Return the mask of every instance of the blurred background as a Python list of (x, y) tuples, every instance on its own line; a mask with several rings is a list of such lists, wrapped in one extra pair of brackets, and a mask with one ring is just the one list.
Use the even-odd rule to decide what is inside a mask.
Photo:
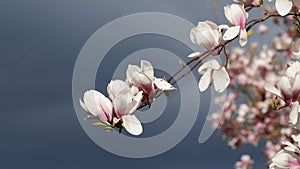
[[(240, 156), (246, 153), (251, 155), (255, 162), (254, 168), (263, 168), (265, 160), (261, 153), (262, 144), (256, 147), (244, 146), (237, 150), (231, 150), (223, 140), (215, 134), (203, 144), (198, 144), (198, 138), (204, 121), (205, 114), (210, 106), (201, 102), (199, 113), (205, 113), (199, 116), (193, 128), (184, 140), (174, 148), (160, 155), (148, 158), (138, 159), (133, 159), (117, 156), (102, 149), (89, 138), (80, 125), (73, 107), (72, 96), (72, 76), (75, 63), (80, 50), (91, 35), (104, 25), (116, 19), (126, 15), (142, 12), (159, 12), (172, 14), (185, 19), (196, 25), (198, 21), (211, 20), (219, 24), (226, 23), (223, 11), (223, 5), (233, 3), (229, 0), (220, 2), (196, 0), (185, 1), (179, 0), (159, 0), (145, 1), (131, 0), (119, 1), (113, 0), (109, 1), (101, 0), (67, 0), (53, 1), (47, 0), (41, 1), (29, 0), (25, 1), (9, 0), (0, 0), (0, 7), (0, 93), (1, 110), (0, 117), (0, 169), (34, 168), (53, 169), (110, 168), (136, 168), (140, 167), (161, 169), (166, 168), (180, 169), (185, 168), (203, 168), (218, 169), (233, 168), (235, 161), (239, 160)], [(116, 45), (108, 54), (123, 57), (138, 49), (154, 47), (161, 47), (183, 57), (193, 51), (174, 39), (157, 35), (143, 35), (129, 38)], [(97, 76), (96, 83), (98, 89), (104, 91), (107, 84), (110, 80), (111, 74), (109, 76)], [(209, 97), (209, 93), (207, 92), (200, 96), (202, 100)], [(114, 65), (113, 60), (107, 59), (107, 66)]]

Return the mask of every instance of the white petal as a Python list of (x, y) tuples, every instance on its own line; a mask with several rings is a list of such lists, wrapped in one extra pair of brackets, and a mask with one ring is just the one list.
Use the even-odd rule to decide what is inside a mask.
[(211, 69), (218, 70), (222, 67), (221, 66), (218, 61), (214, 60), (210, 60), (204, 63), (204, 64), (199, 67), (198, 72), (200, 73), (204, 70), (209, 68)]
[(299, 103), (297, 102), (293, 102), (291, 105), (291, 110), (289, 116), (289, 122), (293, 124), (294, 125), (295, 125), (300, 122), (298, 120), (299, 116), (298, 118), (299, 114), (298, 116), (299, 111), (298, 113)]
[(113, 99), (122, 93), (129, 91), (130, 89), (127, 83), (121, 80), (113, 80), (108, 84), (107, 89), (107, 91), (110, 98)]
[(224, 7), (224, 12), (225, 16), (230, 23), (233, 24), (232, 18), (231, 15), (232, 10), (231, 12), (231, 7), (232, 6), (228, 5)]
[(226, 40), (230, 40), (234, 38), (239, 34), (240, 30), (240, 26), (233, 26), (235, 27), (231, 27), (227, 30), (226, 31), (223, 36), (223, 39)]
[(136, 116), (132, 115), (127, 115), (122, 117), (124, 127), (130, 134), (134, 135), (138, 135), (142, 134), (143, 130), (143, 128), (140, 122), (137, 118)]
[(80, 101), (80, 106), (85, 110), (83, 111), (88, 112), (88, 110), (86, 106), (82, 100), (80, 98), (79, 103)]
[(292, 7), (293, 4), (291, 0), (276, 0), (275, 2), (275, 6), (278, 12), (281, 16), (283, 16), (287, 15), (290, 11)]
[(228, 27), (230, 26), (226, 25), (222, 24), (224, 25), (219, 25), (218, 28), (221, 33), (222, 30), (226, 30), (230, 28)]
[(141, 91), (139, 92), (131, 99), (129, 103), (129, 107), (128, 114), (130, 114), (134, 113), (139, 106), (140, 106), (143, 96), (143, 92)]
[(136, 74), (141, 72), (141, 70), (138, 66), (129, 64), (126, 72), (126, 77), (129, 83), (132, 83), (133, 78), (137, 75)]
[(239, 38), (239, 42), (242, 47), (246, 45), (247, 43), (247, 33), (246, 29), (244, 29), (240, 31)]
[(280, 91), (274, 86), (270, 84), (269, 85), (268, 83), (264, 85), (264, 89), (269, 92), (274, 94), (282, 98), (284, 96), (282, 96)]
[(190, 54), (186, 57), (192, 58), (193, 57), (197, 57), (201, 56), (201, 53), (199, 52), (195, 52)]
[(222, 69), (213, 71), (212, 77), (215, 90), (220, 93), (222, 93), (228, 86), (230, 82), (230, 78), (225, 68), (223, 66)]
[(145, 60), (141, 60), (141, 68), (144, 73), (151, 79), (154, 77), (154, 72), (153, 67), (149, 61)]
[(155, 84), (157, 88), (163, 91), (168, 90), (174, 90), (175, 88), (169, 83), (163, 79), (161, 78), (155, 78), (154, 80), (154, 84)]
[(211, 82), (211, 71), (213, 70), (209, 69), (208, 69), (206, 73), (202, 75), (202, 76), (199, 82), (199, 88), (201, 92), (205, 91), (208, 87)]

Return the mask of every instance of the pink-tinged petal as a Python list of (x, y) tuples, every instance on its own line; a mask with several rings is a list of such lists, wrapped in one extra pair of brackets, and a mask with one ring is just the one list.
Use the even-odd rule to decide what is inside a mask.
[(144, 73), (151, 79), (154, 77), (154, 72), (153, 67), (149, 61), (145, 60), (141, 60), (141, 68)]
[(141, 71), (141, 70), (138, 66), (129, 64), (126, 72), (126, 76), (129, 83), (132, 83), (133, 79), (137, 74), (138, 73), (142, 72)]
[(200, 57), (201, 55), (201, 53), (199, 52), (195, 52), (190, 54), (186, 57), (192, 58), (193, 57)]
[(270, 84), (265, 84), (264, 87), (265, 90), (278, 96), (282, 98), (284, 97), (282, 96), (281, 93), (277, 88)]
[(214, 60), (210, 60), (204, 63), (204, 64), (199, 67), (198, 72), (200, 73), (206, 69), (211, 68), (209, 69), (218, 70), (222, 67), (221, 66), (218, 61)]
[(133, 135), (138, 135), (142, 134), (143, 130), (143, 128), (140, 122), (137, 118), (136, 116), (132, 115), (127, 115), (122, 117), (124, 127), (126, 130), (128, 132)]
[(231, 7), (231, 14), (232, 22), (233, 22), (232, 24), (237, 26), (241, 26), (241, 28), (244, 28), (245, 27), (246, 19), (247, 16), (243, 6), (238, 4), (232, 4)]
[(112, 111), (113, 109), (111, 101), (107, 98), (101, 93), (97, 91), (93, 90), (88, 90), (90, 91), (85, 92), (83, 100), (85, 105), (88, 110), (93, 116), (97, 117), (103, 122), (111, 121), (112, 117)]
[(291, 155), (287, 153), (283, 150), (279, 151), (272, 159), (272, 162), (277, 166), (281, 168), (287, 168), (291, 167), (289, 165), (289, 160), (293, 158)]
[(122, 93), (126, 92), (130, 89), (127, 83), (121, 80), (113, 80), (108, 84), (107, 89), (107, 91), (110, 98), (113, 99)]
[(214, 86), (216, 91), (220, 93), (222, 93), (228, 86), (230, 82), (230, 78), (225, 68), (223, 66), (222, 69), (213, 71), (212, 77)]
[(235, 27), (231, 27), (224, 33), (223, 38), (225, 40), (229, 40), (233, 39), (239, 34), (240, 30), (240, 26), (233, 26)]
[(163, 91), (168, 90), (174, 90), (175, 88), (169, 83), (163, 79), (161, 78), (155, 78), (154, 81), (155, 86), (159, 89)]
[(292, 92), (293, 94), (293, 98), (292, 100), (293, 102), (298, 100), (300, 93), (300, 72), (296, 74), (295, 80), (293, 86)]
[(247, 33), (246, 29), (244, 29), (240, 31), (239, 38), (239, 42), (242, 47), (246, 45), (247, 43)]
[(209, 69), (208, 69), (206, 73), (202, 75), (202, 76), (199, 82), (199, 88), (201, 92), (205, 91), (208, 87), (211, 82), (211, 71), (213, 70)]
[(283, 16), (287, 15), (290, 11), (292, 7), (293, 4), (291, 0), (276, 0), (275, 3), (275, 5), (276, 9), (281, 16)]
[[(291, 105), (291, 110), (289, 116), (289, 122), (293, 124), (295, 127), (297, 124), (298, 122), (299, 123), (299, 112), (298, 111), (299, 107), (299, 103), (297, 102), (293, 102)], [(298, 126), (300, 125), (298, 123)]]
[(287, 104), (290, 104), (290, 102), (292, 99), (292, 87), (288, 78), (284, 76), (282, 77), (281, 77), (278, 83), (278, 86), (283, 96), (283, 98)]

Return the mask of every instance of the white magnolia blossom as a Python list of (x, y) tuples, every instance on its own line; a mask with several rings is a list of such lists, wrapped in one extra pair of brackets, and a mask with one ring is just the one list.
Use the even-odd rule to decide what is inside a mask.
[(248, 13), (245, 11), (244, 6), (245, 5), (235, 4), (231, 4), (233, 5), (228, 5), (224, 7), (224, 12), (227, 19), (230, 23), (231, 23), (232, 27), (228, 27), (227, 25), (220, 25), (220, 29), (227, 29), (223, 36), (223, 39), (226, 40), (230, 40), (234, 38), (239, 35), (239, 42), (241, 46), (245, 46), (247, 43), (247, 38), (246, 21), (248, 17)]
[[(218, 25), (210, 21), (206, 21), (202, 22), (198, 22), (198, 23), (197, 27), (191, 29), (190, 36), (191, 41), (195, 44), (205, 47), (208, 50), (210, 50), (218, 45), (219, 45), (222, 35), (220, 31), (219, 30)], [(215, 55), (219, 54), (218, 53), (218, 50), (216, 50), (211, 53)]]
[(128, 86), (128, 84), (123, 81), (119, 80), (115, 80), (110, 82), (107, 88), (108, 88), (108, 92), (113, 104), (114, 110), (116, 117), (114, 117), (114, 122), (116, 123), (120, 120), (122, 120), (124, 128), (131, 134), (134, 135), (140, 135), (143, 131), (142, 125), (135, 115), (133, 115), (133, 114), (140, 105), (143, 96), (142, 95), (143, 92), (141, 91), (138, 92)]
[(292, 48), (292, 53), (299, 58), (300, 58), (300, 39), (297, 39), (294, 43), (293, 41)]
[(299, 109), (300, 109), (298, 100), (300, 95), (300, 63), (298, 62), (293, 62), (287, 69), (284, 76), (281, 77), (278, 83), (277, 88), (274, 86), (270, 84), (265, 84), (264, 89), (265, 87), (265, 90), (270, 92), (276, 95), (282, 99), (285, 103), (288, 107), (289, 105), (291, 109), (289, 117), (289, 121), (298, 129), (300, 129), (300, 122)]
[(230, 82), (230, 78), (224, 66), (221, 66), (218, 61), (214, 60), (210, 60), (203, 64), (198, 70), (199, 73), (205, 72), (202, 76), (199, 82), (199, 88), (201, 92), (205, 91), (211, 83), (212, 82), (216, 91), (220, 93), (224, 91), (228, 86)]
[(299, 146), (300, 142), (300, 135), (297, 136), (293, 135), (292, 134), (293, 142), (294, 140), (295, 144), (290, 143), (292, 142), (286, 141), (282, 143), (285, 147), (277, 153), (276, 154), (272, 159), (272, 163), (269, 166), (270, 169), (299, 169), (300, 167), (300, 151)]
[[(284, 16), (288, 14), (291, 10), (293, 6), (294, 3), (296, 7), (300, 8), (300, 0), (275, 0), (275, 6), (278, 13), (282, 16)], [(270, 3), (273, 0), (269, 0)]]
[(154, 77), (154, 71), (152, 66), (150, 62), (145, 60), (141, 60), (141, 67), (139, 67), (135, 65), (128, 65), (127, 74), (126, 72), (127, 78), (127, 82), (131, 85), (135, 86), (141, 91), (143, 91), (144, 100), (145, 99), (151, 102), (155, 97), (155, 95), (157, 90), (166, 91), (175, 89), (173, 86), (163, 79)]
[(88, 113), (93, 116), (99, 119), (108, 126), (114, 126), (118, 123), (121, 123), (122, 127), (124, 127), (130, 134), (135, 135), (140, 135), (143, 130), (142, 126), (140, 122), (136, 117), (137, 116), (132, 115), (141, 104), (142, 97), (142, 91), (138, 92), (123, 81), (119, 80), (115, 80), (110, 82), (107, 89), (110, 99), (106, 98), (103, 94), (95, 90), (90, 90), (84, 93), (83, 101), (80, 99), (80, 104), (83, 109)]

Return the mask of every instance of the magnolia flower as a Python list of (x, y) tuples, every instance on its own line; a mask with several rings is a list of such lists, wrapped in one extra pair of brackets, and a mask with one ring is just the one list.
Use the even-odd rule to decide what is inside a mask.
[(294, 62), (286, 71), (284, 76), (281, 77), (278, 83), (278, 88), (274, 87), (273, 85), (267, 84), (264, 85), (265, 90), (270, 92), (276, 95), (282, 99), (285, 103), (286, 105), (291, 107), (291, 110), (289, 118), (290, 122), (297, 128), (300, 128), (299, 109), (299, 104), (298, 100), (300, 95), (300, 63), (298, 62)]
[(300, 57), (300, 39), (297, 39), (296, 41), (292, 43), (292, 52), (295, 56)]
[(275, 2), (275, 6), (278, 13), (282, 16), (284, 16), (288, 14), (292, 8), (293, 6), (293, 2), (299, 9), (300, 5), (300, 0), (276, 0)]
[(114, 117), (114, 123), (118, 123), (119, 121), (123, 121), (122, 125), (130, 134), (135, 135), (140, 135), (143, 131), (142, 125), (135, 115), (132, 115), (140, 105), (143, 96), (142, 95), (142, 91), (137, 92), (128, 86), (128, 84), (123, 81), (119, 80), (115, 80), (110, 82), (107, 88), (108, 90), (109, 95), (112, 100), (114, 111), (116, 117)]
[(225, 6), (224, 9), (225, 15), (228, 21), (234, 26), (230, 27), (226, 26), (228, 25), (221, 25), (220, 28), (223, 29), (227, 29), (223, 36), (223, 39), (226, 40), (230, 40), (234, 38), (238, 35), (239, 35), (239, 42), (241, 46), (245, 46), (247, 43), (247, 38), (246, 21), (247, 17), (248, 19), (248, 14), (245, 10), (243, 5), (236, 4), (232, 4), (232, 5)]
[(117, 127), (121, 129), (124, 127), (130, 134), (135, 135), (140, 135), (143, 130), (142, 126), (140, 122), (136, 117), (137, 116), (132, 115), (140, 105), (142, 98), (142, 91), (139, 92), (129, 87), (128, 84), (120, 80), (116, 80), (110, 82), (107, 89), (110, 99), (106, 98), (104, 95), (99, 92), (94, 90), (90, 90), (85, 93), (83, 98), (80, 102), (81, 107), (88, 113), (94, 117), (96, 117), (102, 121), (106, 126), (113, 128)]
[(264, 24), (260, 24), (258, 27), (258, 33), (262, 35), (262, 34), (266, 33), (267, 29), (268, 31), (268, 26)]
[(143, 95), (146, 100), (150, 102), (152, 102), (155, 97), (156, 93), (157, 90), (166, 91), (175, 89), (173, 86), (163, 79), (154, 77), (154, 71), (152, 66), (150, 62), (145, 60), (141, 60), (141, 67), (139, 67), (135, 65), (128, 65), (127, 73), (127, 82), (132, 85), (137, 87), (140, 91), (143, 91)]
[(210, 60), (202, 65), (198, 70), (199, 73), (205, 72), (202, 76), (199, 83), (199, 88), (201, 92), (205, 91), (208, 87), (211, 82), (213, 82), (214, 87), (216, 91), (220, 93), (224, 91), (226, 89), (230, 82), (230, 79), (228, 74), (224, 66), (222, 66), (215, 60)]
[[(193, 43), (204, 47), (208, 50), (210, 50), (215, 47), (220, 43), (221, 37), (222, 35), (218, 28), (218, 25), (210, 21), (207, 21), (203, 22), (198, 22), (198, 23), (197, 27), (191, 29), (190, 36), (190, 38)], [(218, 50), (216, 49), (212, 54), (216, 55), (218, 54)]]
[(250, 168), (253, 164), (254, 162), (249, 155), (242, 155), (241, 157), (241, 161), (236, 162), (235, 164), (235, 168), (238, 169), (246, 169)]
[(300, 154), (299, 143), (299, 135), (297, 136), (294, 135), (292, 136), (293, 140), (296, 144), (292, 144), (291, 142), (287, 141), (286, 141), (282, 143), (285, 147), (277, 153), (276, 154), (272, 159), (272, 162), (269, 167), (271, 169), (285, 169), (292, 168), (297, 169), (295, 168), (300, 168), (300, 159), (299, 152)]

